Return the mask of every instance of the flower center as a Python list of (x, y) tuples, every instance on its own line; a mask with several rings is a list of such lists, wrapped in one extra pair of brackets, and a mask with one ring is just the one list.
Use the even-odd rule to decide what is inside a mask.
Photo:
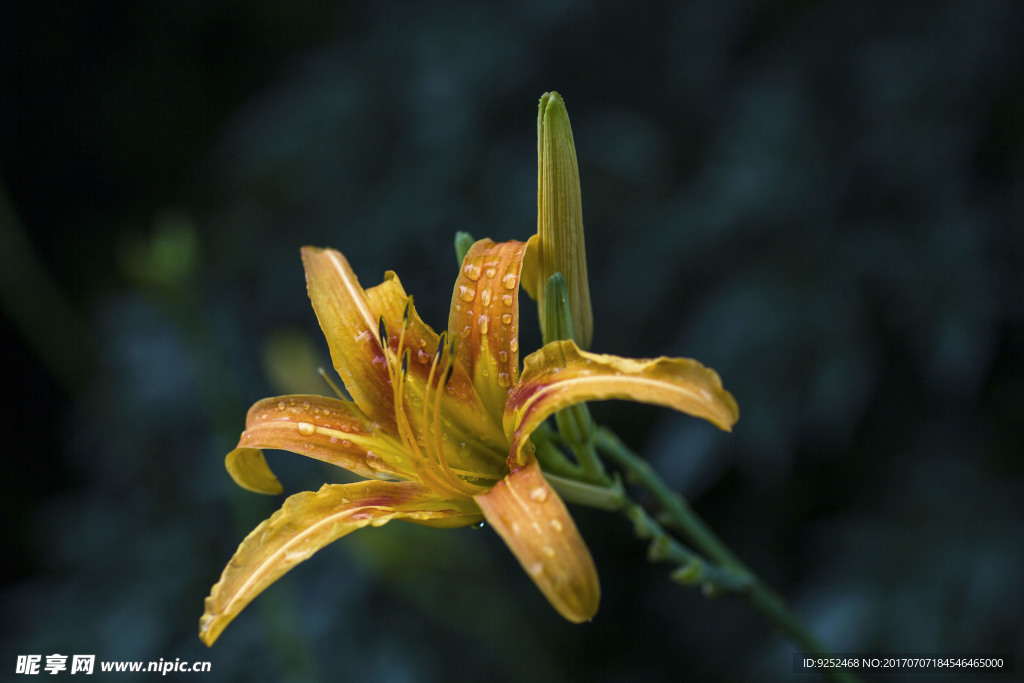
[(455, 368), (458, 339), (454, 334), (450, 340), (446, 332), (441, 332), (424, 385), (410, 377), (410, 349), (405, 344), (411, 320), (411, 298), (405, 306), (396, 348), (392, 351), (389, 334), (382, 316), (379, 320), (379, 340), (385, 355), (392, 391), (395, 419), (400, 439), (421, 482), (447, 499), (469, 498), (489, 488), (469, 481), (494, 478), (485, 474), (453, 468), (445, 452), (442, 412), (447, 387)]

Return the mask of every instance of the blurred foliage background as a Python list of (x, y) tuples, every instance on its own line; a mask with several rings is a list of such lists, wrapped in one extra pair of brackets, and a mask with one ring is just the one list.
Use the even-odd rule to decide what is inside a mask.
[[(247, 609), (210, 651), (196, 637), (203, 599), (243, 535), (281, 503), (236, 489), (222, 467), (251, 402), (274, 393), (324, 388), (308, 368), (328, 358), (306, 295), (298, 248), (308, 243), (344, 250), (367, 287), (395, 268), (427, 320), (443, 328), (455, 274), (452, 234), (526, 239), (535, 229), (535, 104), (544, 90), (560, 90), (570, 111), (580, 160), (598, 352), (693, 356), (719, 371), (743, 411), (732, 436), (666, 410), (616, 403), (595, 405), (595, 415), (640, 451), (757, 572), (780, 591), (831, 647), (843, 652), (1015, 653), (1022, 666), (1024, 471), (1024, 12), (1015, 0), (946, 0), (893, 3), (708, 1), (648, 3), (574, 2), (467, 3), (179, 2), (24, 3), (0, 17), (0, 295), (4, 366), (0, 666), (10, 672), (17, 654), (92, 653), (102, 660), (212, 660), (212, 681), (789, 680), (792, 651), (741, 601), (713, 600), (668, 582), (666, 566), (649, 565), (624, 518), (588, 510), (576, 513), (602, 577), (604, 599), (596, 621), (576, 628), (558, 618), (490, 530), (439, 531), (397, 524), (351, 536), (294, 570)], [(290, 493), (344, 476), (313, 461), (275, 452), (271, 460)]]

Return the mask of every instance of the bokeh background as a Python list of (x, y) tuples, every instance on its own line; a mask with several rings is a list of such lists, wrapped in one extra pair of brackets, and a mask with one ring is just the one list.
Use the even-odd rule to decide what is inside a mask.
[[(308, 369), (328, 360), (306, 293), (297, 249), (304, 244), (331, 245), (346, 252), (366, 286), (395, 268), (426, 319), (442, 328), (455, 275), (452, 234), (524, 239), (535, 230), (535, 104), (544, 90), (560, 90), (570, 110), (580, 163), (598, 352), (696, 357), (718, 371), (741, 405), (742, 418), (731, 436), (666, 410), (620, 403), (597, 404), (594, 412), (645, 457), (832, 648), (842, 652), (1015, 653), (1022, 667), (1024, 440), (1024, 14), (1015, 0), (937, 0), (926, 2), (671, 2), (367, 3), (168, 1), (23, 3), (0, 17), (0, 321), (4, 359), (0, 670), (9, 680), (18, 654), (91, 653), (104, 660), (211, 660), (210, 681), (565, 681), (790, 680), (792, 649), (741, 601), (709, 599), (670, 582), (622, 517), (583, 509), (576, 514), (602, 577), (604, 600), (594, 623), (571, 627), (551, 610), (495, 535), (487, 529), (445, 532), (398, 524), (354, 534), (297, 568), (250, 606), (209, 651), (195, 635), (204, 597), (242, 536), (281, 502), (236, 489), (222, 467), (252, 401), (281, 392), (326, 389)], [(272, 454), (287, 491), (310, 490), (344, 475), (297, 456)]]

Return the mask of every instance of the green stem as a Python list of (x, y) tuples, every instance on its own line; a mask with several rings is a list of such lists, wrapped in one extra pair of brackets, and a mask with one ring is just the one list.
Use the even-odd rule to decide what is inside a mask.
[(618, 465), (639, 484), (650, 491), (662, 508), (695, 547), (722, 566), (744, 571), (750, 571), (704, 523), (681, 497), (665, 485), (648, 463), (637, 456), (611, 431), (603, 427), (595, 430), (594, 441), (600, 450)]
[[(652, 539), (652, 550), (659, 542), (665, 549), (661, 554), (652, 552), (651, 559), (676, 562), (682, 566), (673, 575), (673, 579), (686, 584), (701, 583), (712, 595), (719, 590), (742, 595), (783, 635), (799, 648), (802, 653), (813, 656), (826, 656), (830, 653), (780, 598), (734, 555), (730, 549), (711, 531), (682, 498), (669, 489), (648, 464), (624, 445), (615, 434), (605, 428), (597, 428), (593, 435), (594, 444), (632, 479), (650, 492), (665, 513), (693, 546), (718, 566), (708, 565), (700, 556), (674, 541), (657, 522), (634, 504), (624, 506), (625, 512), (638, 528), (638, 536)], [(848, 670), (831, 669), (822, 671), (828, 679), (840, 683), (856, 683), (859, 679)]]

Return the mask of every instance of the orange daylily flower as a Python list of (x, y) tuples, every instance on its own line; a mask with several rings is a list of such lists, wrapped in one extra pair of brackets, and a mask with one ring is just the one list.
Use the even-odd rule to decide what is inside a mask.
[(356, 483), (324, 485), (319, 491), (295, 494), (245, 538), (207, 598), (199, 635), (208, 646), (252, 599), (296, 564), (329, 543), (357, 529), (402, 520), (446, 529), (486, 521), (496, 530), (555, 609), (575, 624), (594, 617), (601, 590), (592, 558), (562, 500), (541, 474), (529, 436), (551, 414), (580, 401), (629, 399), (668, 406), (708, 420), (727, 431), (739, 416), (736, 404), (715, 373), (692, 360), (663, 358), (641, 361), (584, 352), (571, 341), (552, 342), (526, 358), (519, 372), (518, 295), (527, 243), (480, 240), (466, 254), (453, 294), (447, 332), (437, 334), (419, 318), (397, 276), (389, 271), (380, 285), (364, 290), (341, 252), (307, 247), (302, 250), (309, 295), (350, 400), (315, 396), (287, 396), (262, 400), (251, 408), (237, 448), (226, 456), (226, 467), (239, 486), (262, 493), (282, 492), (259, 448), (283, 449), (335, 464), (367, 479)]

